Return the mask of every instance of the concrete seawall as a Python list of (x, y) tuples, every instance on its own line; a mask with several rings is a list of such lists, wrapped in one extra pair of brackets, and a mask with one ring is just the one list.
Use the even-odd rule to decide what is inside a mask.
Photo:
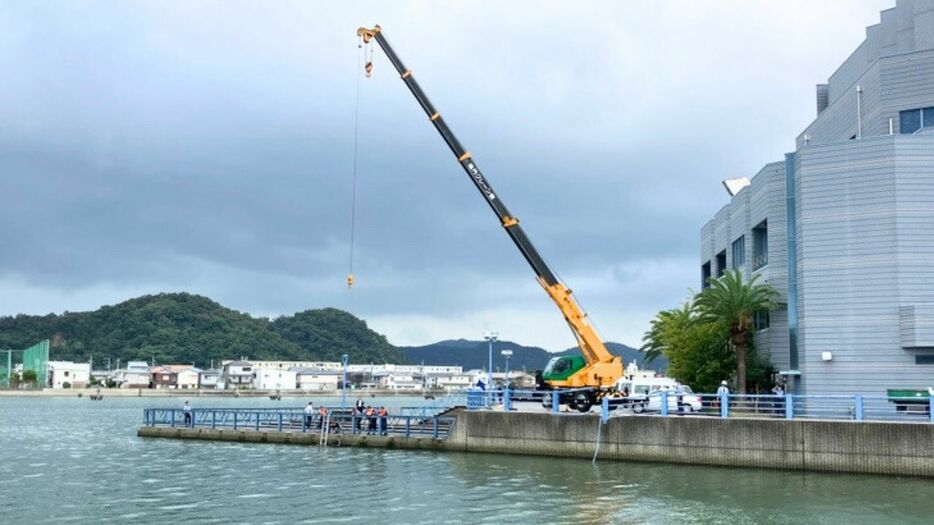
[[(638, 416), (613, 418), (602, 428), (598, 458), (605, 460), (623, 460), (818, 471), (847, 472), (934, 477), (934, 424), (827, 421)], [(457, 420), (448, 439), (360, 436), (340, 436), (341, 446), (361, 446), (590, 458), (595, 452), (599, 418), (595, 416), (556, 416), (540, 413), (471, 412), (459, 410), (451, 413)], [(157, 428), (142, 427), (139, 436), (314, 445), (318, 443), (318, 435), (266, 431)], [(338, 444), (335, 436), (330, 444)]]

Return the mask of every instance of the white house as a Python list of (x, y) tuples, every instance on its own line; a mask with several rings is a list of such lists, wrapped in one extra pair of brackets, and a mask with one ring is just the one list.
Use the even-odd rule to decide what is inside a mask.
[(374, 379), (378, 380), (379, 388), (390, 390), (420, 390), (424, 389), (425, 383), (425, 379), (422, 374), (409, 372), (392, 372), (385, 371), (372, 374)]
[(200, 381), (202, 370), (195, 367), (192, 367), (182, 370), (177, 373), (176, 388), (181, 389), (196, 389), (200, 387)]
[(117, 371), (116, 380), (120, 388), (149, 388), (150, 382), (150, 368), (147, 362), (143, 361), (129, 361), (126, 368)]
[(62, 389), (67, 382), (70, 388), (86, 388), (90, 381), (90, 363), (77, 363), (66, 361), (49, 361), (47, 379), (49, 385), (54, 389)]
[(232, 389), (251, 388), (253, 385), (254, 369), (251, 363), (246, 361), (231, 361), (224, 363), (218, 386), (227, 389)]
[(289, 370), (266, 370), (263, 369), (254, 371), (253, 388), (260, 390), (291, 390), (296, 388), (297, 381), (296, 376), (296, 372)]
[(218, 384), (221, 373), (220, 370), (214, 369), (209, 370), (201, 370), (199, 380), (200, 388), (205, 389), (214, 389), (218, 388)]
[(300, 390), (307, 391), (332, 391), (338, 389), (342, 375), (342, 371), (330, 369), (306, 368), (294, 368), (291, 370), (297, 374), (297, 386)]

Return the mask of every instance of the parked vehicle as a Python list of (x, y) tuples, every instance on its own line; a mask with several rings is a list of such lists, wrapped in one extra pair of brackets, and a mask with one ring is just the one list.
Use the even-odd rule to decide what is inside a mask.
[[(640, 399), (634, 399), (632, 403), (632, 408), (635, 413), (650, 412), (660, 412), (662, 405), (662, 392), (667, 393), (667, 401), (669, 414), (678, 412), (678, 396), (675, 388), (665, 387), (654, 391), (645, 396)], [(699, 412), (702, 408), (702, 400), (700, 396), (693, 393), (692, 389), (688, 386), (684, 386), (684, 394), (682, 397), (683, 409), (685, 413)]]

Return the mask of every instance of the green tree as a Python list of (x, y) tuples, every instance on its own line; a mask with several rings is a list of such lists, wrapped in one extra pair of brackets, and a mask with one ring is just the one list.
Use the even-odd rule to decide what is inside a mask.
[(669, 346), (673, 343), (673, 335), (679, 331), (687, 328), (694, 320), (691, 303), (686, 301), (680, 309), (662, 310), (650, 323), (650, 328), (643, 338), (643, 345), (639, 350), (645, 353), (644, 362), (649, 363), (664, 355), (670, 358), (669, 353), (674, 350)]
[(706, 322), (699, 319), (691, 302), (687, 302), (680, 308), (659, 312), (644, 336), (641, 350), (646, 352), (646, 360), (663, 355), (669, 359), (668, 374), (698, 392), (713, 392), (722, 380), (732, 375), (735, 362), (734, 355), (729, 345), (728, 332), (722, 324), (714, 322)]
[(744, 281), (742, 274), (737, 268), (718, 278), (709, 280), (709, 286), (694, 297), (694, 305), (699, 320), (706, 323), (721, 324), (729, 333), (729, 341), (735, 353), (737, 393), (747, 393), (747, 352), (750, 345), (753, 320), (753, 316), (757, 313), (778, 308), (778, 294), (770, 285), (757, 282), (760, 276), (756, 274), (748, 281)]

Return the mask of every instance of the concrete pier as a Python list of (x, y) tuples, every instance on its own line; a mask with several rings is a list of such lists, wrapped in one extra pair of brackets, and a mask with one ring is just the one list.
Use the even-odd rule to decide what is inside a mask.
[[(598, 459), (822, 471), (934, 477), (934, 424), (730, 418), (633, 416), (612, 418), (601, 428)], [(388, 447), (394, 448), (591, 458), (597, 448), (598, 416), (587, 416), (455, 410), (456, 421), (446, 440), (424, 437), (332, 436), (329, 445)], [(269, 443), (318, 444), (318, 435), (272, 431), (189, 429), (158, 427), (142, 427), (139, 436)]]

